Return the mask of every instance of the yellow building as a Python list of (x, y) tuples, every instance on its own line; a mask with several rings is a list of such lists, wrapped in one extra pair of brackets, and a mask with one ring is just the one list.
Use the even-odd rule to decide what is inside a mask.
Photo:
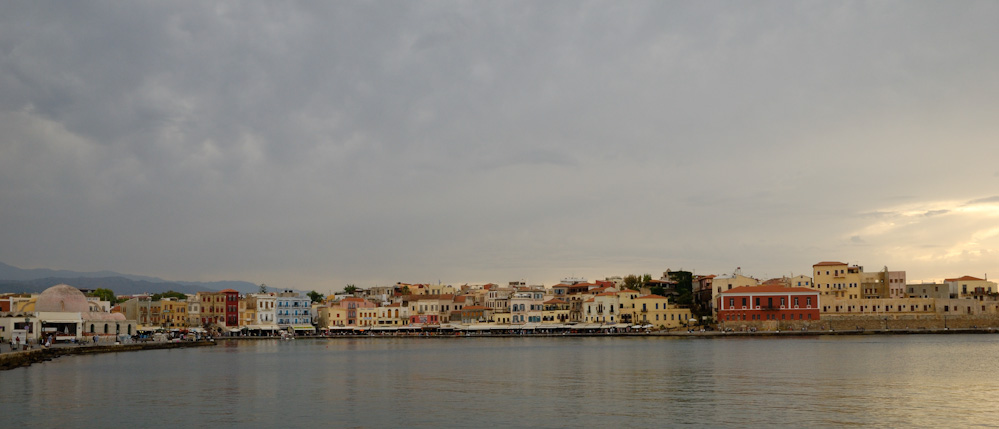
[(636, 319), (633, 323), (647, 325), (652, 325), (656, 327), (669, 329), (687, 326), (692, 317), (691, 309), (685, 308), (680, 308), (674, 305), (670, 304), (668, 298), (660, 295), (647, 295), (635, 299), (637, 307)]
[(506, 325), (511, 323), (511, 313), (493, 313), (493, 322), (497, 324)]
[(257, 298), (252, 294), (248, 294), (245, 298), (239, 300), (238, 304), (239, 326), (248, 326), (256, 324), (257, 314)]
[(377, 326), (404, 326), (409, 324), (409, 308), (403, 306), (399, 303), (395, 303), (382, 307), (377, 307)]
[(945, 279), (944, 282), (950, 289), (950, 296), (953, 298), (962, 298), (983, 297), (988, 294), (991, 294), (997, 291), (996, 287), (996, 283), (987, 280), (966, 275), (958, 278)]
[(348, 326), (348, 309), (337, 306), (335, 307), (327, 306), (319, 307), (319, 325), (322, 327), (332, 328), (337, 327), (344, 327)]
[(547, 324), (563, 324), (568, 322), (570, 317), (570, 304), (567, 302), (557, 298), (553, 298), (543, 303), (542, 319), (542, 323)]
[(857, 266), (849, 266), (845, 263), (830, 261), (825, 261), (813, 265), (813, 288), (819, 291), (821, 295), (849, 299), (858, 299), (862, 298), (862, 279), (863, 267)]
[(160, 325), (166, 328), (184, 328), (188, 327), (187, 309), (188, 305), (186, 300), (182, 301), (172, 298), (162, 298), (160, 302), (161, 310), (161, 320)]
[(378, 307), (363, 307), (356, 309), (357, 313), (357, 326), (370, 327), (376, 326), (378, 321)]

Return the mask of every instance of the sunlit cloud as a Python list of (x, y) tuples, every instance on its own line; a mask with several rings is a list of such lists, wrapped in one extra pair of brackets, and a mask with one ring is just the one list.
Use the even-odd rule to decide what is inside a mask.
[(999, 197), (989, 197), (966, 201), (949, 200), (920, 202), (876, 209), (877, 216), (866, 216), (872, 222), (846, 235), (855, 243), (861, 238), (876, 241), (888, 247), (884, 254), (904, 268), (919, 270), (930, 264), (940, 270), (937, 276), (957, 275), (995, 257), (999, 248), (999, 227), (995, 227), (995, 218), (999, 216)]

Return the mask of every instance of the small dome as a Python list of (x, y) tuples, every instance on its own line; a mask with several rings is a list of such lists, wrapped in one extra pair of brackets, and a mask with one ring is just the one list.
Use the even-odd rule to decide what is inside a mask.
[(37, 298), (35, 305), (35, 312), (78, 312), (82, 313), (90, 311), (90, 306), (84, 294), (77, 288), (64, 284), (60, 284), (49, 288), (42, 292)]

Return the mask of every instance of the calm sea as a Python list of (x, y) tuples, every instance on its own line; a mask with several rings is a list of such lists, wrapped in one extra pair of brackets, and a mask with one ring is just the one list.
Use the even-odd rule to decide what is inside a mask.
[(814, 427), (818, 426), (933, 427), (993, 426), (999, 424), (999, 335), (914, 335), (910, 336), (847, 336), (780, 338), (671, 339), (663, 338), (399, 338), (223, 342), (217, 347), (66, 357), (0, 374), (0, 427), (203, 427), (216, 426), (283, 427), (656, 427), (668, 426), (729, 427)]

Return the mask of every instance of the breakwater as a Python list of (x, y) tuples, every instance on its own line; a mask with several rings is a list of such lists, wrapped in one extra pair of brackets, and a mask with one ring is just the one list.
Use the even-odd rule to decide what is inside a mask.
[(28, 366), (32, 364), (51, 360), (63, 356), (74, 355), (123, 352), (180, 348), (213, 346), (217, 343), (210, 341), (198, 341), (196, 342), (151, 342), (117, 345), (95, 346), (63, 347), (55, 347), (11, 352), (0, 354), (0, 370), (7, 370), (15, 368)]

